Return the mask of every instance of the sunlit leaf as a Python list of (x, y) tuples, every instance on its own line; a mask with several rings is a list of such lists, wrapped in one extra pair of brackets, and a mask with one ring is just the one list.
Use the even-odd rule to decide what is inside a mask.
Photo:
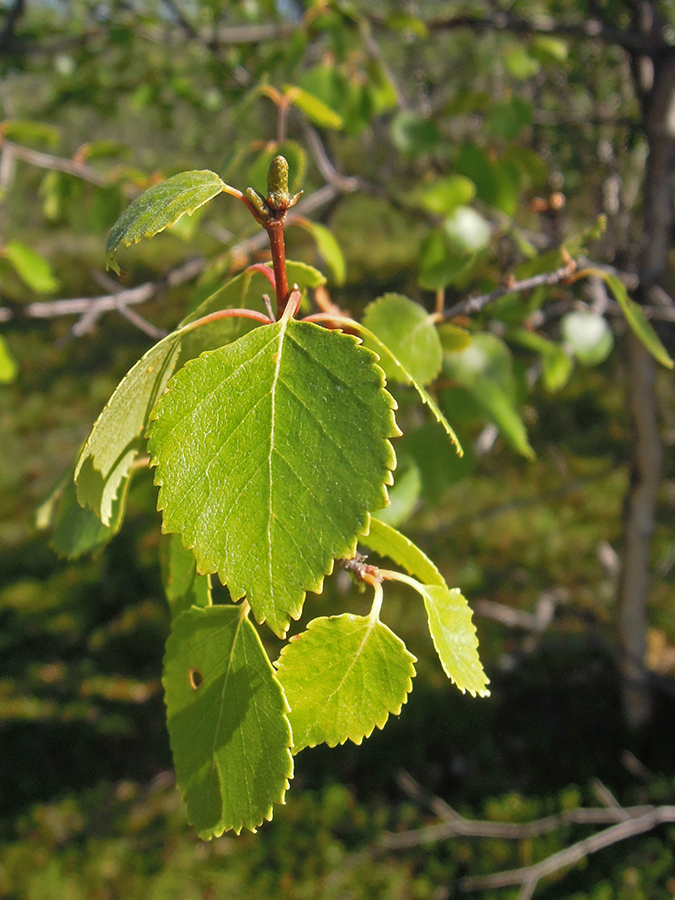
[(291, 735), (284, 696), (255, 629), (246, 616), (246, 608), (228, 605), (189, 609), (175, 619), (166, 649), (163, 684), (165, 689), (169, 732), (178, 782), (187, 805), (188, 817), (204, 840), (228, 831), (255, 830), (266, 819), (271, 819), (273, 803), (282, 803), (292, 774)]
[(120, 245), (128, 246), (145, 238), (150, 238), (176, 222), (185, 213), (191, 213), (228, 188), (216, 173), (206, 170), (179, 173), (167, 179), (163, 182), (150, 188), (134, 200), (114, 225), (107, 243), (108, 266), (116, 267), (113, 257)]
[(4, 337), (0, 334), (0, 383), (9, 383), (15, 380), (18, 373), (18, 364), (11, 353)]
[[(406, 370), (419, 384), (425, 385), (432, 381), (439, 374), (442, 363), (442, 349), (434, 320), (422, 306), (399, 294), (389, 293), (378, 298), (366, 308), (363, 320), (364, 326), (378, 337), (381, 342), (385, 344)], [(400, 366), (394, 366), (384, 357), (381, 364), (388, 378), (396, 380), (400, 375)]]
[(289, 717), (293, 730), (293, 753), (322, 742), (334, 746), (349, 739), (358, 745), (377, 727), (382, 728), (391, 714), (398, 714), (412, 687), (415, 659), (396, 635), (376, 618), (347, 614), (336, 617), (315, 619), (310, 622), (306, 631), (294, 637), (283, 649), (277, 664), (278, 674), (291, 710)]
[(485, 696), (489, 693), (487, 689), (488, 681), (477, 653), (478, 641), (470, 607), (458, 589), (449, 589), (437, 568), (409, 539), (384, 523), (372, 519), (369, 534), (362, 537), (361, 542), (381, 555), (390, 557), (418, 581), (414, 587), (423, 597), (432, 639), (444, 670), (460, 690)]
[(312, 122), (320, 127), (336, 130), (342, 129), (344, 124), (342, 116), (318, 98), (302, 88), (296, 86), (286, 85), (284, 89), (286, 95), (296, 107), (302, 111)]
[(353, 555), (357, 535), (366, 524), (368, 512), (386, 505), (386, 486), (396, 459), (388, 439), (398, 434), (392, 411), (394, 401), (383, 389), (383, 378), (374, 356), (349, 336), (286, 318), (273, 325), (259, 327), (232, 344), (202, 355), (176, 374), (153, 414), (149, 445), (157, 471), (164, 530), (181, 533), (186, 544), (194, 549), (200, 573), (218, 573), (234, 600), (246, 594), (258, 621), (266, 621), (277, 634), (284, 635), (290, 617), (299, 617), (306, 590), (319, 591), (336, 558)]

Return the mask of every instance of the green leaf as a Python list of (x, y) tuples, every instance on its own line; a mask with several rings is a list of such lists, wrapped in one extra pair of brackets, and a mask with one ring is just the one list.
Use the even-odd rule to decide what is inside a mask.
[(478, 253), (489, 245), (491, 236), (490, 226), (486, 219), (472, 208), (464, 205), (456, 208), (450, 216), (443, 223), (444, 234), (452, 250), (458, 255)]
[(150, 349), (129, 372), (118, 386), (95, 423), (76, 463), (75, 478), (79, 503), (90, 507), (106, 526), (110, 524), (113, 504), (120, 485), (129, 473), (143, 442), (143, 436), (150, 411), (164, 389), (173, 369), (179, 350), (180, 332), (174, 332)]
[(457, 352), (465, 349), (471, 344), (471, 336), (469, 332), (464, 329), (450, 323), (444, 322), (437, 327), (438, 334), (443, 351), (448, 352)]
[(474, 183), (469, 179), (462, 175), (451, 174), (443, 178), (438, 178), (415, 189), (409, 198), (411, 203), (437, 215), (448, 216), (458, 207), (466, 204), (475, 198), (476, 190)]
[(0, 383), (9, 383), (15, 380), (18, 373), (18, 364), (11, 353), (4, 337), (0, 334)]
[(629, 325), (638, 338), (657, 361), (667, 368), (673, 368), (674, 363), (646, 316), (644, 310), (634, 301), (629, 297), (625, 287), (618, 277), (612, 274), (601, 270), (594, 270), (593, 273), (603, 277), (606, 283), (618, 301)]
[(188, 609), (175, 619), (166, 649), (163, 684), (165, 689), (169, 732), (178, 784), (186, 801), (189, 819), (203, 839), (209, 839), (229, 829), (239, 833), (244, 828), (254, 831), (266, 819), (271, 819), (273, 803), (282, 803), (292, 774), (291, 735), (284, 696), (255, 629), (246, 616), (246, 608), (227, 605)]
[(150, 238), (173, 224), (185, 213), (191, 214), (197, 209), (228, 188), (218, 175), (207, 170), (180, 173), (149, 189), (135, 199), (114, 225), (107, 243), (108, 267), (116, 267), (113, 258), (120, 245), (128, 246), (145, 238)]
[(487, 688), (489, 682), (478, 657), (477, 649), (478, 643), (470, 607), (458, 588), (449, 589), (445, 586), (428, 585), (421, 591), (428, 618), (429, 628), (434, 645), (446, 674), (462, 692), (468, 691), (473, 695), (488, 696), (490, 692)]
[(0, 126), (1, 136), (23, 144), (46, 144), (54, 146), (59, 142), (60, 133), (57, 128), (43, 123), (26, 120), (4, 120)]
[(362, 535), (359, 540), (380, 556), (387, 556), (413, 576), (419, 579), (425, 584), (446, 587), (446, 582), (434, 563), (409, 539), (391, 526), (378, 520), (371, 518), (370, 530), (366, 535)]
[(53, 528), (50, 545), (60, 556), (75, 559), (85, 554), (98, 550), (108, 543), (119, 530), (122, 523), (130, 479), (126, 478), (111, 510), (110, 524), (104, 525), (96, 514), (87, 507), (83, 507), (78, 503), (75, 483), (73, 479), (75, 467), (71, 466), (47, 500), (41, 505), (36, 514), (36, 526), (41, 529)]
[[(402, 295), (393, 293), (389, 293), (378, 298), (366, 308), (363, 320), (364, 325), (385, 344), (411, 376), (421, 385), (425, 385), (434, 380), (441, 370), (442, 362), (442, 349), (434, 320), (423, 307)], [(381, 364), (388, 379), (398, 379), (401, 366), (396, 367), (383, 358)], [(405, 378), (403, 383), (409, 383), (409, 379)]]
[(610, 327), (604, 317), (592, 312), (574, 311), (562, 317), (560, 324), (562, 336), (580, 363), (586, 366), (593, 366), (598, 365), (606, 359), (614, 347), (614, 338)]
[(422, 486), (422, 481), (419, 469), (413, 463), (397, 473), (394, 485), (389, 491), (390, 505), (383, 509), (373, 513), (374, 517), (394, 527), (403, 523), (412, 515), (420, 495)]
[(561, 346), (534, 332), (524, 329), (512, 329), (507, 336), (509, 340), (540, 354), (542, 363), (542, 375), (545, 388), (551, 393), (561, 389), (568, 381), (573, 368), (573, 361)]
[(411, 111), (404, 110), (397, 113), (394, 117), (391, 124), (391, 135), (393, 143), (399, 151), (411, 157), (415, 157), (433, 151), (441, 140), (441, 135), (434, 121)]
[(435, 401), (425, 389), (403, 365), (387, 346), (381, 342), (378, 337), (361, 323), (345, 319), (345, 325), (359, 332), (375, 350), (380, 358), (393, 366), (396, 381), (410, 385), (415, 389), (423, 403), (428, 406), (437, 422), (439, 422), (454, 445), (459, 455), (463, 453), (459, 440)]
[(394, 401), (383, 388), (383, 377), (373, 355), (350, 336), (284, 318), (273, 325), (259, 327), (232, 344), (202, 355), (176, 374), (153, 413), (149, 445), (160, 491), (159, 502), (165, 530), (182, 533), (185, 544), (194, 548), (200, 573), (218, 573), (234, 600), (246, 594), (258, 621), (266, 621), (277, 634), (284, 635), (290, 617), (299, 617), (306, 590), (321, 591), (324, 576), (331, 572), (334, 558), (353, 556), (357, 535), (365, 526), (369, 511), (385, 506), (395, 457), (388, 439), (399, 434), (393, 415)]
[(329, 229), (322, 225), (307, 219), (301, 218), (295, 222), (307, 230), (312, 236), (322, 257), (333, 273), (335, 283), (339, 285), (344, 284), (346, 276), (346, 264), (343, 252), (333, 234)]
[(487, 687), (488, 681), (477, 653), (478, 644), (471, 609), (459, 589), (449, 589), (437, 568), (408, 538), (381, 522), (372, 519), (369, 535), (363, 535), (360, 541), (380, 555), (388, 556), (415, 578), (423, 582), (409, 582), (423, 597), (432, 639), (444, 670), (448, 676), (462, 692), (467, 690), (473, 695), (485, 696), (489, 694)]
[(332, 747), (349, 739), (359, 745), (376, 727), (383, 728), (390, 714), (398, 715), (412, 687), (415, 659), (396, 635), (376, 618), (346, 614), (336, 617), (313, 619), (306, 631), (294, 637), (283, 649), (277, 664), (277, 674), (289, 703), (294, 753), (323, 742)]
[(444, 370), (468, 391), (490, 419), (497, 425), (504, 436), (518, 452), (529, 458), (535, 455), (529, 443), (525, 426), (519, 413), (511, 354), (507, 346), (494, 335), (482, 333), (473, 336), (470, 346), (461, 352), (446, 353), (444, 357)]
[(2, 250), (2, 254), (11, 264), (21, 279), (33, 290), (39, 293), (50, 293), (58, 289), (59, 283), (53, 274), (50, 264), (46, 259), (27, 246), (17, 241), (9, 241)]
[(161, 556), (163, 584), (173, 619), (192, 606), (205, 607), (212, 605), (210, 576), (197, 574), (194, 554), (183, 546), (180, 536), (176, 534), (164, 536), (161, 545)]
[(285, 94), (295, 106), (299, 109), (317, 126), (339, 131), (344, 125), (343, 117), (317, 97), (302, 88), (296, 86), (286, 85), (284, 89)]

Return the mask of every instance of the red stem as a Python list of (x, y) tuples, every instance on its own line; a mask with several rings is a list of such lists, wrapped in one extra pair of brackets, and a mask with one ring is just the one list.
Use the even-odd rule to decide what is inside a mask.
[(284, 218), (270, 220), (263, 224), (269, 237), (275, 280), (275, 286), (277, 305), (277, 319), (281, 318), (289, 298), (289, 291), (286, 268), (284, 237)]
[(205, 316), (190, 323), (181, 330), (190, 331), (198, 327), (223, 318), (234, 317), (242, 317), (251, 319), (266, 324), (272, 324), (272, 320), (266, 315), (255, 310), (236, 308), (219, 310)]

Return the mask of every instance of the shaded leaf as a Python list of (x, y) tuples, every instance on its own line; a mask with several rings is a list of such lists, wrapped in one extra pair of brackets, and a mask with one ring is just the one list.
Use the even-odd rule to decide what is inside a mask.
[(422, 481), (419, 469), (413, 463), (397, 473), (394, 485), (389, 491), (390, 505), (372, 514), (381, 521), (395, 527), (406, 521), (412, 514), (416, 506), (421, 493)]
[(455, 352), (464, 350), (471, 344), (471, 334), (464, 329), (450, 323), (444, 322), (438, 326), (437, 330), (443, 351), (448, 352)]
[(220, 193), (229, 189), (218, 175), (208, 170), (184, 172), (169, 178), (163, 182), (150, 188), (134, 200), (114, 225), (107, 243), (108, 266), (117, 267), (112, 258), (121, 244), (128, 246), (145, 238), (150, 238), (174, 223), (185, 213), (190, 214)]
[(200, 573), (218, 573), (235, 600), (246, 594), (258, 621), (266, 621), (277, 634), (284, 635), (291, 617), (299, 617), (306, 590), (320, 591), (324, 576), (332, 570), (333, 558), (353, 555), (357, 535), (366, 524), (368, 512), (385, 505), (395, 457), (388, 439), (399, 433), (392, 412), (394, 401), (383, 388), (383, 378), (374, 356), (352, 337), (284, 318), (278, 323), (258, 328), (231, 344), (203, 355), (176, 374), (153, 413), (149, 444), (159, 489), (165, 531), (180, 532), (186, 544), (194, 548)]
[(514, 448), (528, 458), (532, 458), (534, 453), (529, 443), (525, 426), (519, 413), (511, 354), (504, 343), (494, 335), (482, 333), (473, 336), (470, 345), (463, 352), (446, 353), (444, 357), (444, 370), (468, 391), (490, 419), (497, 425), (504, 436)]
[(173, 369), (179, 348), (180, 332), (174, 332), (150, 349), (129, 372), (117, 387), (104, 409), (96, 421), (76, 463), (75, 478), (79, 503), (90, 507), (106, 526), (110, 523), (113, 503), (120, 485), (129, 472), (143, 443), (143, 436), (150, 411), (164, 389)]
[(17, 241), (9, 241), (2, 250), (2, 254), (11, 264), (21, 279), (33, 290), (39, 293), (50, 293), (56, 290), (59, 284), (53, 273), (49, 262), (31, 248)]
[(320, 254), (332, 272), (336, 284), (343, 285), (346, 277), (346, 264), (343, 252), (333, 234), (329, 229), (322, 225), (307, 219), (302, 218), (295, 223), (302, 226), (311, 234), (315, 241)]
[(580, 363), (586, 366), (594, 366), (603, 362), (611, 352), (614, 346), (614, 340), (611, 328), (604, 317), (592, 312), (574, 311), (562, 317), (560, 324), (562, 336)]
[(534, 332), (524, 329), (514, 329), (507, 334), (509, 340), (535, 352), (541, 356), (543, 381), (546, 389), (551, 392), (559, 390), (567, 383), (573, 368), (573, 361), (560, 345)]
[(205, 607), (212, 605), (210, 576), (197, 574), (194, 554), (183, 546), (180, 536), (175, 533), (163, 537), (161, 547), (161, 556), (163, 584), (173, 619), (192, 606)]
[(87, 553), (96, 551), (108, 543), (121, 527), (130, 479), (126, 478), (112, 507), (110, 523), (104, 526), (99, 517), (89, 508), (81, 506), (77, 500), (76, 486), (73, 479), (74, 467), (71, 466), (47, 500), (41, 505), (36, 514), (36, 526), (41, 529), (53, 528), (50, 545), (60, 556), (75, 559)]
[(655, 359), (667, 368), (673, 368), (674, 363), (639, 304), (634, 301), (629, 297), (625, 287), (618, 277), (612, 274), (598, 269), (594, 274), (601, 275), (621, 306), (629, 326)]
[(463, 452), (457, 437), (433, 398), (417, 380), (413, 377), (385, 344), (372, 332), (362, 324), (345, 318), (345, 324), (362, 334), (370, 346), (375, 349), (381, 360), (385, 359), (387, 363), (392, 365), (396, 380), (414, 387), (423, 403), (428, 406), (437, 422), (439, 422), (454, 445), (460, 456)]
[[(400, 294), (390, 293), (378, 298), (366, 308), (363, 320), (363, 325), (383, 342), (401, 364), (396, 367), (385, 358), (380, 361), (387, 378), (396, 380), (400, 377), (400, 365), (422, 386), (434, 380), (440, 371), (442, 363), (442, 349), (434, 320), (423, 307)], [(409, 379), (404, 377), (404, 383), (409, 383)]]
[(345, 614), (337, 617), (313, 619), (306, 631), (294, 637), (283, 649), (277, 664), (277, 672), (291, 710), (289, 715), (293, 736), (293, 752), (324, 742), (332, 747), (349, 739), (359, 745), (376, 727), (383, 728), (390, 714), (398, 714), (412, 687), (415, 659), (396, 635), (376, 618)]
[(292, 774), (291, 735), (284, 696), (255, 629), (246, 616), (246, 608), (227, 605), (188, 609), (175, 619), (166, 649), (163, 683), (165, 689), (169, 732), (178, 783), (187, 805), (188, 817), (203, 839), (209, 839), (228, 830), (256, 829), (266, 819), (271, 819), (273, 803), (282, 803)]
[(448, 216), (458, 207), (469, 203), (475, 196), (476, 191), (475, 186), (471, 180), (462, 175), (451, 174), (442, 178), (435, 179), (416, 188), (409, 197), (411, 203), (437, 215)]

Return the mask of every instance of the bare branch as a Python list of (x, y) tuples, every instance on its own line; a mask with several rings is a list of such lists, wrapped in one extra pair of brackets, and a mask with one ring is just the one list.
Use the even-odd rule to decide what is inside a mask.
[(75, 176), (101, 187), (109, 185), (109, 180), (94, 169), (84, 163), (70, 159), (60, 157), (27, 148), (10, 141), (4, 140), (2, 144), (3, 151), (18, 159), (43, 169), (59, 171)]
[[(466, 876), (459, 882), (462, 890), (469, 891), (519, 885), (530, 885), (534, 888), (540, 880), (574, 864), (599, 851), (622, 841), (650, 831), (662, 824), (675, 822), (675, 806), (663, 806), (652, 808), (640, 815), (614, 825), (574, 844), (556, 853), (533, 865), (484, 876)], [(630, 813), (631, 808), (625, 810)]]
[(462, 301), (444, 311), (443, 316), (445, 320), (461, 315), (475, 314), (491, 303), (508, 294), (530, 290), (534, 288), (546, 285), (554, 285), (567, 281), (575, 271), (575, 262), (571, 260), (562, 267), (552, 272), (536, 275), (520, 281), (510, 280), (488, 293)]

